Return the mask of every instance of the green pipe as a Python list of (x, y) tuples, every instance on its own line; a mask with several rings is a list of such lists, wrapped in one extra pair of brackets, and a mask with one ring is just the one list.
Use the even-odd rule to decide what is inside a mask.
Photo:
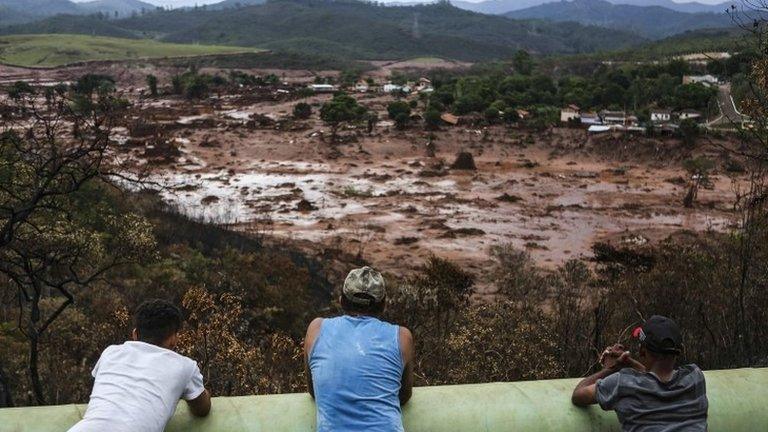
[[(620, 430), (614, 412), (604, 412), (596, 406), (585, 409), (572, 406), (569, 399), (578, 379), (554, 380), (415, 388), (413, 397), (404, 410), (405, 429), (409, 432), (472, 432), (476, 431), (499, 432), (567, 431), (576, 432), (611, 432)], [(198, 420), (188, 414), (185, 404), (180, 404), (175, 415), (166, 430), (170, 432), (310, 432), (314, 430), (315, 412), (313, 403), (308, 394), (275, 395), (214, 398), (211, 416)], [(710, 404), (709, 419), (710, 432), (768, 432), (768, 368), (712, 371), (705, 373)], [(79, 420), (85, 409), (84, 405), (0, 409), (0, 432), (63, 432)]]

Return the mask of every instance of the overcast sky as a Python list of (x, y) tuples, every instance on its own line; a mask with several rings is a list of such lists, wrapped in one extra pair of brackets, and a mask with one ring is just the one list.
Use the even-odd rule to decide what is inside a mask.
[[(160, 6), (170, 6), (174, 7), (183, 6), (189, 6), (217, 3), (222, 0), (141, 0), (143, 1)], [(725, 0), (696, 0), (701, 3), (712, 4), (720, 3)], [(420, 0), (383, 0), (386, 2), (409, 2), (418, 1)], [(90, 0), (73, 0), (76, 2), (81, 2), (88, 1)], [(468, 0), (466, 1), (477, 2), (483, 0)], [(685, 1), (673, 0), (679, 3), (685, 3)]]

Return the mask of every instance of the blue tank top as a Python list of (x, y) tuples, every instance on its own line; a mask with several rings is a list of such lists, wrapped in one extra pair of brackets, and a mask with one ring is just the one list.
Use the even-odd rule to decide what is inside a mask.
[(371, 317), (360, 317), (342, 316), (323, 320), (319, 334), (310, 353), (309, 362), (317, 408), (317, 432), (403, 432), (399, 394), (404, 366), (399, 345), (399, 327)]

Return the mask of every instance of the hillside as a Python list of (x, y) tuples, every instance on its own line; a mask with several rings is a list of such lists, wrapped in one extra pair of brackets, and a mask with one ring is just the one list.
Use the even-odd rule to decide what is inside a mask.
[[(502, 17), (484, 15), (458, 9), (446, 3), (406, 7), (387, 7), (354, 1), (344, 2), (275, 0), (262, 5), (216, 10), (193, 9), (155, 12), (122, 20), (103, 21), (98, 29), (85, 23), (78, 29), (68, 25), (66, 32), (105, 35), (125, 33), (140, 37), (152, 37), (166, 42), (245, 46), (356, 59), (393, 59), (409, 57), (430, 56), (470, 61), (487, 60), (510, 57), (521, 48), (537, 53), (576, 53), (625, 48), (643, 42), (642, 38), (624, 31), (588, 27), (574, 23), (558, 24), (540, 21), (514, 21)], [(69, 18), (57, 17), (36, 23), (7, 29), (5, 33), (38, 33), (42, 30), (57, 32)]]
[(17, 35), (0, 37), (0, 63), (31, 67), (52, 67), (84, 61), (103, 60), (118, 60), (148, 58), (179, 57), (249, 52), (254, 49), (216, 46), (170, 44), (147, 40), (135, 40), (77, 35), (60, 35)]
[(617, 58), (637, 60), (652, 60), (682, 54), (714, 52), (728, 52), (739, 51), (747, 47), (746, 43), (748, 36), (746, 32), (738, 27), (720, 29), (706, 29), (691, 31), (653, 42), (616, 53)]
[(118, 17), (126, 17), (134, 13), (138, 13), (142, 11), (151, 11), (157, 8), (152, 4), (137, 0), (94, 0), (77, 4), (80, 13), (104, 13), (112, 17), (116, 12)]
[(693, 14), (680, 12), (658, 6), (646, 6), (616, 5), (604, 0), (575, 0), (550, 3), (505, 14), (508, 18), (519, 19), (544, 19), (558, 22), (573, 21), (588, 25), (595, 25), (603, 27), (633, 31), (649, 39), (658, 39), (692, 30), (704, 28), (722, 28), (731, 25), (731, 19), (727, 14), (701, 13)]
[[(503, 14), (554, 2), (558, 0), (489, 0), (478, 2), (474, 2), (458, 0), (451, 3), (455, 6), (467, 10), (489, 14)], [(615, 4), (642, 6), (658, 6), (679, 12), (690, 13), (722, 13), (729, 8), (732, 2), (726, 2), (712, 5), (696, 2), (684, 2), (680, 3), (670, 0), (610, 0), (610, 3)]]
[(82, 3), (75, 3), (69, 0), (0, 0), (0, 26), (22, 24), (62, 14), (73, 15), (81, 15), (102, 14), (114, 18), (117, 11), (117, 17), (126, 17), (133, 13), (155, 10), (157, 6), (138, 0), (95, 0)]
[(256, 5), (260, 5), (266, 3), (266, 0), (224, 0), (219, 2), (207, 5), (206, 7), (209, 9), (217, 9), (240, 8), (246, 6)]

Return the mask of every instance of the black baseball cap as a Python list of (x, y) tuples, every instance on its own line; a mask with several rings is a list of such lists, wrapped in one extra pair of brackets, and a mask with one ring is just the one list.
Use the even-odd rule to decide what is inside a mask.
[(651, 352), (662, 354), (680, 354), (682, 347), (682, 338), (680, 330), (676, 322), (669, 318), (658, 315), (653, 315), (644, 324), (634, 330), (633, 335), (636, 338)]

